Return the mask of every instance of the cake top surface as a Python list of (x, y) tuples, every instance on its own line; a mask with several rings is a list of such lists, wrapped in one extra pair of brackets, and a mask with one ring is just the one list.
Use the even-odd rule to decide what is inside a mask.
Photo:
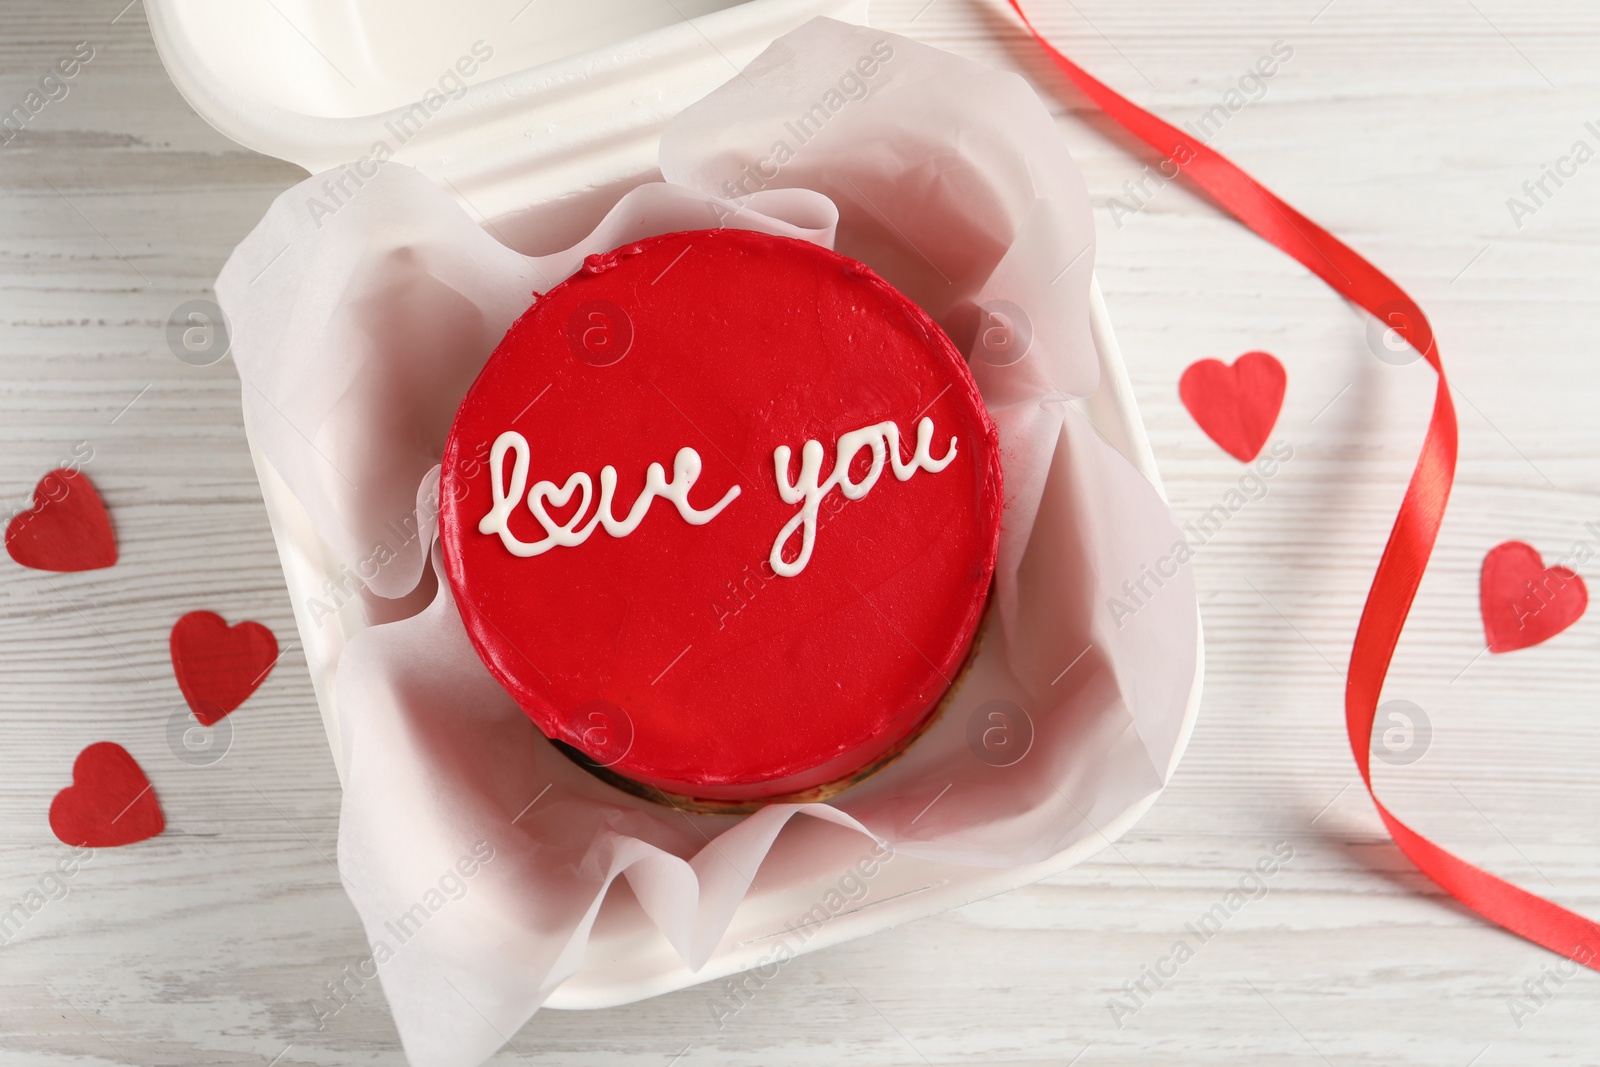
[(633, 779), (690, 796), (743, 797), (812, 786), (855, 771), (914, 732), (957, 675), (976, 631), (995, 561), (1001, 505), (998, 438), (962, 356), (925, 313), (864, 265), (809, 242), (724, 228), (660, 235), (587, 259), (582, 270), (538, 298), (505, 336), (461, 406), (450, 434), (441, 477), (441, 532), (448, 575), (467, 631), (484, 662), (546, 735)]

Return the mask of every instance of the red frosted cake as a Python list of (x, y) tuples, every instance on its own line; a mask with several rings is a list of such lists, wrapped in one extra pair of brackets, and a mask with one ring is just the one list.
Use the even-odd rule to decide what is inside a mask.
[(537, 299), (503, 339), (460, 407), (445, 452), (441, 490), (443, 551), (457, 606), (478, 653), (543, 733), (625, 780), (679, 797), (738, 802), (800, 794), (852, 778), (894, 753), (925, 724), (962, 668), (977, 632), (995, 563), (1002, 497), (998, 437), (963, 358), (926, 313), (862, 264), (807, 242), (737, 230), (670, 233), (588, 258), (579, 272)]

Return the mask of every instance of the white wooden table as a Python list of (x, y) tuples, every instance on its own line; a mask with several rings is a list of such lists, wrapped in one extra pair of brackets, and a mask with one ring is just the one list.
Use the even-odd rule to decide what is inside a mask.
[[(1199, 552), (1195, 565), (1210, 645), (1203, 719), (1175, 782), (1142, 824), (1097, 860), (1046, 883), (797, 961), (720, 1031), (708, 986), (601, 1013), (542, 1012), (493, 1062), (625, 1064), (874, 1063), (1525, 1065), (1600, 1063), (1600, 974), (1545, 982), (1543, 1004), (1525, 998), (1556, 958), (1470, 917), (1412, 869), (1387, 839), (1357, 781), (1342, 731), (1342, 670), (1365, 588), (1425, 426), (1433, 376), (1374, 357), (1362, 317), (1294, 264), (1174, 184), (1116, 221), (1108, 203), (1150, 161), (1071, 93), (993, 2), (880, 0), (876, 24), (1027, 75), (1055, 108), (1095, 196), (1100, 274), (1177, 514), (1188, 520), (1219, 501), (1243, 470), (1204, 438), (1177, 402), (1176, 378), (1191, 360), (1269, 348), (1289, 367), (1289, 396), (1276, 434), (1295, 458)], [(167, 723), (183, 706), (166, 658), (169, 624), (193, 607), (264, 621), (289, 643), (295, 630), (243, 436), (232, 363), (191, 368), (168, 351), (162, 325), (180, 302), (205, 295), (229, 250), (300, 171), (231, 145), (193, 115), (166, 79), (136, 0), (10, 0), (0, 11), (0, 105), (7, 109), (81, 40), (96, 56), (0, 155), (0, 490), (9, 510), (80, 441), (118, 525), (123, 559), (113, 570), (58, 576), (0, 566), (0, 910), (21, 899), (66, 852), (46, 826), (47, 807), (83, 745), (108, 738), (126, 745), (155, 780), (170, 828), (139, 847), (99, 851), (0, 953), (0, 1064), (401, 1064), (395, 1029), (375, 983), (319, 1032), (310, 1002), (368, 949), (332, 866), (339, 796), (303, 661), (293, 649), (234, 722), (232, 751), (209, 767), (174, 758)], [(1461, 479), (1387, 694), (1419, 703), (1433, 724), (1427, 755), (1410, 765), (1378, 764), (1380, 785), (1400, 815), (1470, 859), (1592, 916), (1600, 912), (1600, 610), (1545, 646), (1485, 656), (1475, 594), (1482, 554), (1508, 537), (1535, 543), (1552, 563), (1582, 540), (1599, 550), (1600, 382), (1600, 160), (1586, 164), (1518, 227), (1505, 202), (1579, 140), (1600, 145), (1600, 9), (1576, 2), (1310, 0), (1186, 3), (1034, 0), (1042, 28), (1112, 84), (1174, 120), (1197, 119), (1280, 39), (1294, 55), (1212, 142), (1405, 283), (1435, 318), (1462, 418)], [(1107, 1007), (1280, 841), (1294, 859), (1132, 1015)]]

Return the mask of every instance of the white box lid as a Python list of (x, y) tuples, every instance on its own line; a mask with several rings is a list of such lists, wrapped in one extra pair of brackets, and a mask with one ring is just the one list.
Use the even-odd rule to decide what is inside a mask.
[(658, 132), (672, 116), (726, 80), (777, 37), (819, 14), (864, 24), (868, 0), (453, 0), (449, 3), (399, 0), (147, 0), (148, 17), (159, 53), (178, 90), (202, 117), (237, 143), (317, 172), (386, 152), (438, 180), (485, 218), (647, 174), (654, 169)]

